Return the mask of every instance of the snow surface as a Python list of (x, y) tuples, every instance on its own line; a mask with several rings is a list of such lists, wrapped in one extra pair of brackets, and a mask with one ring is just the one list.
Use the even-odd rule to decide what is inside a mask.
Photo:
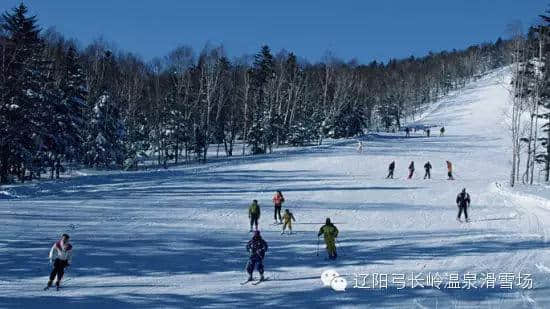
[[(550, 306), (550, 254), (547, 234), (550, 222), (550, 195), (547, 187), (513, 189), (505, 188), (509, 167), (509, 140), (504, 113), (508, 99), (506, 70), (499, 70), (487, 75), (460, 91), (441, 100), (418, 123), (445, 123), (446, 137), (440, 137), (437, 131), (429, 138), (418, 135), (405, 139), (403, 133), (368, 135), (363, 138), (363, 154), (356, 153), (357, 140), (328, 141), (322, 146), (285, 149), (270, 155), (218, 160), (208, 164), (157, 171), (87, 173), (79, 177), (3, 188), (6, 199), (0, 199), (0, 308), (189, 308), (202, 307), (219, 308), (267, 306), (301, 308), (355, 307), (362, 308), (546, 308)], [(353, 287), (356, 273), (406, 274), (409, 281), (411, 273), (440, 273), (445, 282), (444, 273), (472, 274), (520, 272), (532, 275), (533, 289), (504, 289), (497, 280), (497, 288), (460, 289), (410, 288), (400, 289), (390, 282), (388, 289), (359, 289)], [(249, 239), (247, 209), (251, 199), (258, 199), (262, 208), (260, 228), (270, 247), (265, 260), (266, 274), (272, 280), (258, 285), (239, 285), (245, 279), (246, 243)], [(61, 291), (42, 291), (49, 270), (47, 255), (51, 245), (62, 232), (70, 233), (74, 247), (74, 259)], [(317, 232), (327, 216), (339, 227), (339, 261), (328, 262), (323, 247), (317, 257)], [(284, 205), (295, 214), (294, 235), (280, 235), (280, 226), (273, 226), (271, 199), (275, 190), (282, 190), (286, 200)], [(471, 224), (456, 222), (455, 196), (465, 186), (472, 196)], [(337, 292), (323, 286), (319, 276), (327, 269), (334, 269), (348, 281), (346, 292)], [(456, 181), (447, 181), (445, 159), (454, 163)], [(432, 180), (424, 180), (422, 167), (428, 159), (433, 165)], [(387, 165), (396, 160), (396, 179), (386, 181)], [(412, 180), (406, 180), (406, 168), (413, 159), (418, 170)]]

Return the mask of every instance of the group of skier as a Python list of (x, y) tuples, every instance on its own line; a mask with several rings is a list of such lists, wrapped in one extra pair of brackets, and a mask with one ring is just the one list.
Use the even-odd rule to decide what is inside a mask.
[[(425, 174), (424, 175), (424, 179), (431, 179), (431, 174), (432, 166), (431, 164), (428, 160), (424, 165)], [(389, 165), (388, 170), (388, 174), (386, 178), (389, 179), (393, 179), (394, 177), (395, 166), (395, 161), (392, 161)], [(454, 180), (453, 173), (453, 167), (451, 162), (447, 160), (446, 162), (447, 168), (448, 173), (447, 174), (448, 176), (448, 180)], [(411, 179), (413, 177), (415, 170), (414, 161), (411, 161), (408, 167), (408, 171), (409, 171), (407, 179)]]
[[(404, 128), (405, 134), (406, 137), (410, 137), (411, 128), (409, 127)], [(431, 129), (429, 128), (427, 128), (423, 131), (425, 131), (427, 137), (430, 137), (431, 131)], [(445, 132), (445, 128), (442, 126), (440, 129), (440, 136), (443, 137)]]

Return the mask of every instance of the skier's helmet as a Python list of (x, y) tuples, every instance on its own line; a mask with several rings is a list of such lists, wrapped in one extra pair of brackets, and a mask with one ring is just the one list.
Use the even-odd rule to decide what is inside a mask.
[(326, 218), (326, 224), (331, 224), (331, 222), (330, 218)]
[(461, 192), (464, 194), (466, 193), (466, 189), (464, 187)]

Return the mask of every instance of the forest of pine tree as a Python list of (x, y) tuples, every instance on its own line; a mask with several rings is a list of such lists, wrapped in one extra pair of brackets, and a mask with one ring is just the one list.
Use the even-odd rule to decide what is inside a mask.
[[(484, 72), (510, 64), (515, 41), (499, 39), (493, 43), (474, 45), (466, 49), (431, 53), (423, 57), (360, 64), (355, 61), (345, 62), (329, 54), (317, 63), (311, 63), (290, 52), (283, 50), (275, 53), (267, 46), (261, 46), (257, 54), (229, 59), (223, 47), (208, 45), (198, 52), (187, 46), (178, 46), (165, 57), (146, 62), (131, 53), (118, 51), (100, 39), (84, 47), (54, 31), (41, 29), (37, 17), (29, 15), (27, 8), (23, 4), (2, 14), (0, 36), (0, 183), (37, 178), (44, 174), (51, 178), (59, 177), (68, 164), (98, 168), (134, 169), (144, 162), (161, 166), (193, 161), (206, 162), (208, 149), (216, 146), (216, 152), (227, 156), (268, 153), (280, 145), (297, 146), (322, 143), (324, 138), (342, 138), (355, 136), (369, 130), (399, 130), (405, 119), (414, 119), (425, 106), (453, 90), (461, 88)], [(548, 135), (540, 138), (540, 142), (550, 149), (548, 124), (544, 124)], [(549, 150), (535, 155), (537, 161), (548, 161)], [(550, 119), (547, 113), (540, 115), (542, 122)]]

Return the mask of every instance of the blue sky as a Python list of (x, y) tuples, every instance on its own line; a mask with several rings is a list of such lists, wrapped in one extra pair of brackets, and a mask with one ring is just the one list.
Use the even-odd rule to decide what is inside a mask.
[[(514, 21), (521, 21), (525, 27), (538, 21), (537, 17), (549, 8), (550, 1), (536, 0), (335, 0), (279, 0), (275, 1), (225, 0), (196, 1), (186, 0), (102, 0), (86, 1), (64, 0), (24, 0), (31, 12), (37, 15), (43, 28), (53, 26), (67, 37), (76, 38), (84, 45), (101, 36), (108, 41), (116, 43), (116, 47), (142, 56), (145, 60), (166, 55), (171, 50), (180, 45), (190, 45), (198, 52), (207, 42), (217, 44), (222, 43), (231, 57), (256, 53), (262, 44), (268, 44), (275, 52), (283, 48), (312, 61), (317, 61), (329, 50), (338, 57), (348, 60), (354, 57), (364, 64), (373, 60), (386, 61), (391, 58), (403, 58), (411, 55), (422, 56), (431, 51), (458, 49), (482, 42), (492, 41), (507, 35), (506, 26)], [(21, 0), (3, 0), (0, 9), (4, 11), (19, 4)]]

